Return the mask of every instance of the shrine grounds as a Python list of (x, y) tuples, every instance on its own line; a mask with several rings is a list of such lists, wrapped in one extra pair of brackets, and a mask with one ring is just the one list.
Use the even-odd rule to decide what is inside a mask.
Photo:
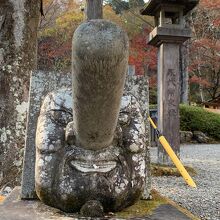
[[(220, 220), (220, 144), (210, 145), (203, 145), (181, 145), (181, 161), (183, 161), (184, 165), (191, 166), (197, 171), (197, 175), (193, 177), (197, 185), (196, 189), (190, 187), (186, 185), (182, 177), (173, 177), (169, 176), (157, 177), (152, 177), (152, 187), (156, 189), (161, 194), (171, 199), (177, 203), (181, 206), (187, 209), (197, 216), (203, 220)], [(156, 162), (157, 154), (157, 148), (151, 148), (151, 156), (152, 162)]]

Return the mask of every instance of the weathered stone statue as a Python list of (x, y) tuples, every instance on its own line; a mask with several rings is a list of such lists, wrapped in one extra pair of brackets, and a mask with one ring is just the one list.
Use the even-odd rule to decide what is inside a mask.
[(142, 196), (146, 182), (145, 147), (145, 126), (138, 102), (133, 96), (123, 96), (123, 91), (128, 59), (128, 38), (124, 31), (111, 22), (103, 20), (92, 20), (79, 26), (73, 37), (73, 53), (72, 62), (73, 90), (62, 88), (47, 95), (43, 103), (38, 121), (36, 137), (36, 171), (35, 176), (37, 196), (47, 204), (67, 212), (84, 211), (92, 205), (106, 211), (113, 211), (120, 210), (132, 204)]

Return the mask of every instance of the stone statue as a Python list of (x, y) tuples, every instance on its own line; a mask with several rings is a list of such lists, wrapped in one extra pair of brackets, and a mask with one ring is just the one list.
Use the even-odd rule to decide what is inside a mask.
[(74, 34), (73, 39), (72, 71), (73, 81), (73, 89), (62, 88), (47, 95), (42, 105), (38, 121), (36, 137), (36, 153), (35, 182), (37, 195), (44, 203), (67, 212), (72, 212), (89, 209), (89, 204), (93, 204), (97, 208), (98, 206), (105, 211), (117, 211), (131, 205), (142, 196), (146, 182), (145, 147), (145, 127), (144, 120), (141, 114), (140, 107), (135, 97), (127, 95), (123, 96), (124, 83), (127, 70), (128, 54), (128, 38), (124, 31), (114, 24), (104, 20), (92, 20), (80, 25)]

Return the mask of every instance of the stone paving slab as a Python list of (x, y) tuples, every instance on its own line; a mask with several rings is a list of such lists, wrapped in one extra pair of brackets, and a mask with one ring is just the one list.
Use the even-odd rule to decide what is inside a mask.
[[(59, 210), (45, 205), (38, 200), (20, 200), (20, 187), (16, 187), (9, 196), (5, 199), (3, 203), (0, 204), (0, 220), (65, 220), (88, 219), (93, 219), (91, 218), (80, 218), (76, 216), (69, 214), (65, 214)], [(131, 218), (129, 219), (136, 220), (188, 220), (192, 219), (171, 204), (163, 204), (154, 210), (152, 215), (143, 217)], [(119, 218), (92, 218), (97, 219), (119, 220)]]

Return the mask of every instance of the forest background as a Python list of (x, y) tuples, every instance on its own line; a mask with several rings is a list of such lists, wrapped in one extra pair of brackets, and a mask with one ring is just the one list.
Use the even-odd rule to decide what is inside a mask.
[[(183, 56), (188, 57), (186, 62), (187, 80), (189, 84), (189, 103), (201, 103), (208, 100), (216, 98), (220, 95), (220, 4), (220, 0), (201, 0), (199, 4), (193, 12), (187, 16), (187, 25), (192, 27), (194, 37), (185, 44), (186, 49)], [(51, 71), (59, 71), (66, 72), (71, 71), (71, 43), (73, 32), (84, 19), (84, 1), (74, 0), (44, 0), (44, 16), (41, 17), (38, 33), (38, 68), (42, 70)], [(135, 71), (137, 75), (147, 74), (149, 78), (150, 90), (150, 104), (156, 104), (156, 89), (157, 53), (157, 49), (147, 44), (148, 35), (155, 25), (152, 17), (144, 16), (140, 16), (140, 10), (146, 3), (142, 0), (132, 0), (128, 1), (118, 0), (105, 0), (103, 9), (104, 18), (113, 21), (123, 28), (128, 34), (130, 41), (130, 49), (129, 64), (135, 66)]]

